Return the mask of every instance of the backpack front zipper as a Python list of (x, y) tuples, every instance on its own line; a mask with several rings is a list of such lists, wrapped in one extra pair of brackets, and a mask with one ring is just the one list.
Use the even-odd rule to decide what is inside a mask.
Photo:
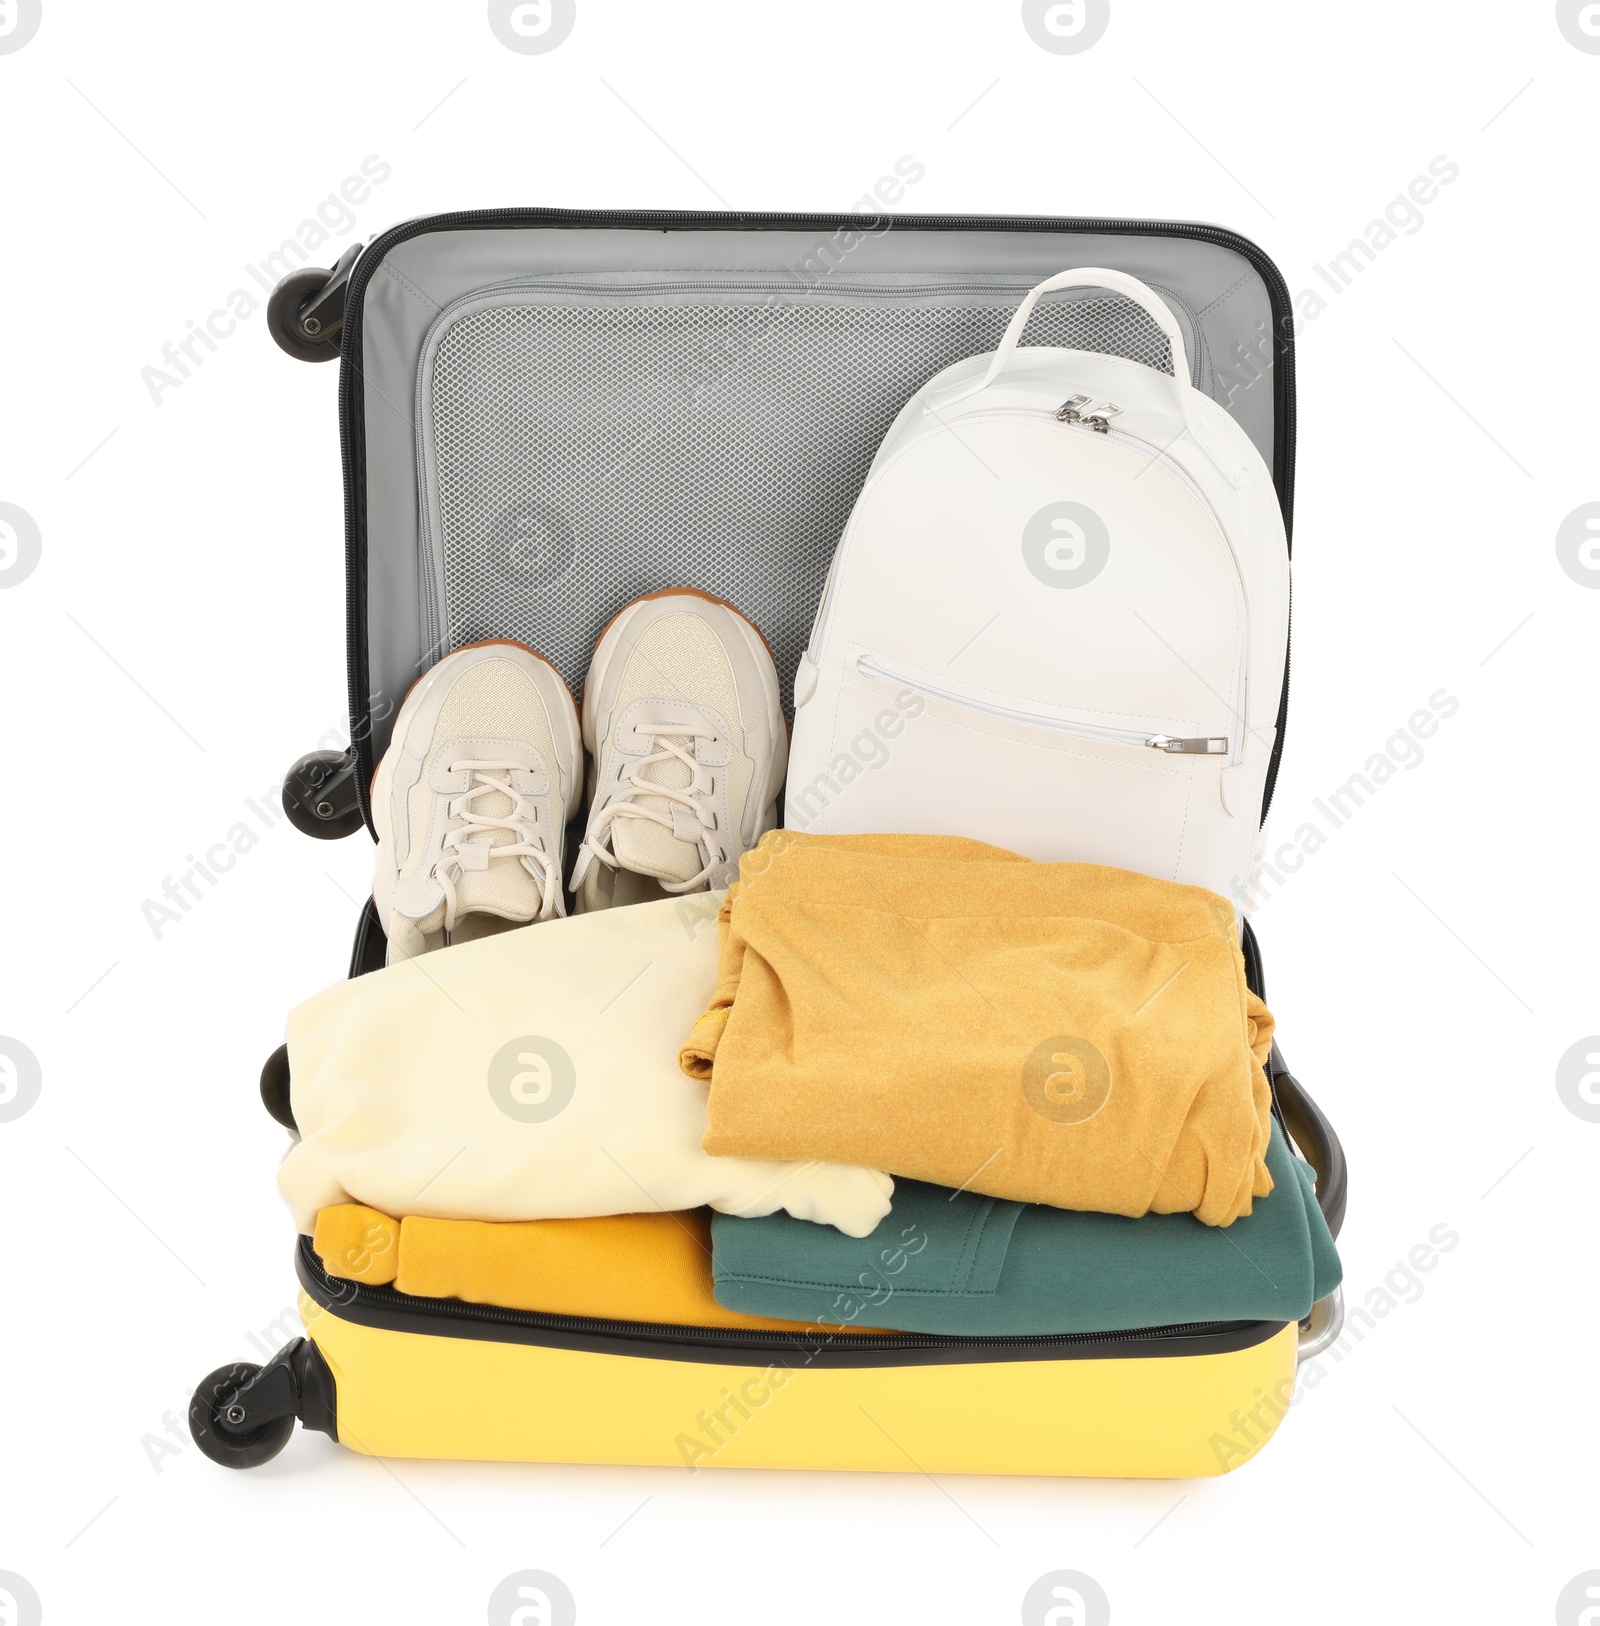
[(1169, 754), (1229, 755), (1230, 743), (1226, 737), (1179, 737), (1160, 732), (1122, 729), (1076, 721), (1043, 706), (1020, 705), (986, 691), (981, 693), (939, 683), (931, 674), (852, 645), (846, 650), (846, 659), (860, 674), (901, 684), (919, 694), (956, 707), (1034, 728), (1093, 741), (1152, 749)]

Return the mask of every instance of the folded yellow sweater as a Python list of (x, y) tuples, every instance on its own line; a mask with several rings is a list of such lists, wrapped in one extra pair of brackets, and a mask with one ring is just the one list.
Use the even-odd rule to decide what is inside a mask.
[(1212, 892), (1100, 866), (1030, 861), (981, 843), (948, 837), (806, 835), (776, 830), (745, 858), (719, 914), (720, 960), (714, 998), (679, 1056), (685, 1074), (710, 1082), (705, 1150), (717, 1155), (838, 1161), (998, 1197), (1129, 1216), (1190, 1211), (1207, 1224), (1228, 1225), (1273, 1188), (1264, 1159), (1270, 1136), (1270, 1092), (1264, 1071), (1273, 1019), (1246, 984), (1233, 909)]
[[(329, 1275), (375, 1285), (393, 1285), (401, 1292), (542, 1313), (706, 1327), (803, 1332), (805, 1323), (739, 1312), (714, 1297), (709, 1216), (705, 1210), (501, 1223), (409, 1217), (397, 1220), (363, 1205), (347, 1203), (324, 1207), (317, 1216), (313, 1244)], [(880, 1329), (830, 1326), (829, 1330), (864, 1333)], [(723, 1284), (736, 1293), (737, 1282)]]

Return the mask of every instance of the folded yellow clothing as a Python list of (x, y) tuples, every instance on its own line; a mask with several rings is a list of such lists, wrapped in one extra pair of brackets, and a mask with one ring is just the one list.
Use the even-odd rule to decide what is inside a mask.
[(679, 1056), (685, 1074), (710, 1082), (705, 1150), (716, 1155), (837, 1161), (1003, 1198), (1128, 1216), (1191, 1211), (1206, 1224), (1228, 1225), (1269, 1190), (1270, 1091), (1264, 1071), (1274, 1022), (1246, 983), (1233, 908), (1212, 892), (1097, 865), (1036, 862), (960, 837), (814, 836), (776, 830), (747, 855), (719, 913), (720, 959), (714, 997)]
[[(393, 1285), (401, 1292), (542, 1313), (708, 1327), (800, 1331), (806, 1323), (748, 1314), (726, 1307), (714, 1298), (709, 1216), (705, 1210), (501, 1223), (409, 1217), (397, 1220), (363, 1205), (348, 1203), (325, 1207), (317, 1214), (313, 1244), (328, 1274), (373, 1285)], [(872, 1332), (878, 1329), (830, 1327), (830, 1331)]]

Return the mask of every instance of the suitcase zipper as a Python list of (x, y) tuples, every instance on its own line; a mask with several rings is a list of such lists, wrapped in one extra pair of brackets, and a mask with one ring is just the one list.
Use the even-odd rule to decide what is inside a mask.
[(369, 1286), (328, 1275), (308, 1236), (299, 1238), (297, 1273), (310, 1296), (326, 1311), (346, 1319), (390, 1322), (402, 1317), (423, 1322), (475, 1324), (586, 1337), (674, 1345), (701, 1351), (760, 1351), (790, 1355), (803, 1350), (809, 1361), (819, 1354), (847, 1357), (853, 1353), (1036, 1350), (1046, 1354), (1051, 1347), (1144, 1344), (1184, 1338), (1219, 1336), (1249, 1328), (1274, 1329), (1279, 1323), (1220, 1321), (1091, 1333), (986, 1335), (944, 1335), (913, 1333), (852, 1333), (818, 1324), (796, 1323), (795, 1331), (706, 1327), (553, 1314), (509, 1309), (455, 1299), (412, 1296), (386, 1286)]
[(1051, 708), (1005, 704), (1002, 697), (937, 682), (931, 675), (855, 646), (848, 646), (845, 660), (863, 674), (902, 684), (921, 695), (964, 709), (1042, 730), (1093, 741), (1157, 750), (1169, 754), (1200, 755), (1228, 755), (1230, 748), (1227, 737), (1176, 737), (1159, 731), (1122, 729), (1070, 720)]

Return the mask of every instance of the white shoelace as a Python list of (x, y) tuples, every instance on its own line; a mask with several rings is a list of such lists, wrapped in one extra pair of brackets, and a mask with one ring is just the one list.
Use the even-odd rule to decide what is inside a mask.
[[(432, 871), (445, 893), (444, 928), (447, 934), (454, 931), (457, 917), (456, 877), (460, 872), (486, 870), (495, 859), (532, 859), (540, 877), (541, 902), (535, 920), (542, 921), (564, 913), (560, 871), (552, 856), (536, 843), (536, 809), (522, 816), (520, 795), (510, 782), (510, 772), (525, 768), (523, 762), (472, 760), (452, 764), (450, 774), (468, 773), (469, 788), (449, 802), (448, 814), (461, 820), (460, 826), (448, 832), (443, 841), (444, 852)], [(473, 805), (476, 798), (494, 793), (508, 798), (513, 810), (509, 816), (484, 814)], [(490, 832), (503, 829), (519, 837), (515, 842), (493, 844)], [(496, 772), (506, 774), (506, 778), (494, 778)]]
[[(683, 882), (660, 881), (664, 892), (685, 894), (702, 886), (725, 860), (725, 852), (713, 822), (715, 815), (704, 799), (712, 790), (712, 778), (681, 741), (715, 738), (715, 730), (704, 725), (641, 724), (638, 731), (652, 741), (656, 749), (627, 768), (624, 778), (631, 788), (623, 789), (592, 818), (579, 852), (572, 884), (577, 887), (593, 858), (616, 870), (621, 864), (608, 844), (611, 827), (618, 819), (646, 819), (676, 834), (675, 822), (669, 812), (640, 805), (633, 799), (642, 796), (660, 797), (694, 812), (700, 824), (699, 838), (709, 856), (699, 872)], [(692, 777), (688, 786), (678, 787), (657, 783), (642, 776), (647, 767), (676, 760), (688, 766)]]

